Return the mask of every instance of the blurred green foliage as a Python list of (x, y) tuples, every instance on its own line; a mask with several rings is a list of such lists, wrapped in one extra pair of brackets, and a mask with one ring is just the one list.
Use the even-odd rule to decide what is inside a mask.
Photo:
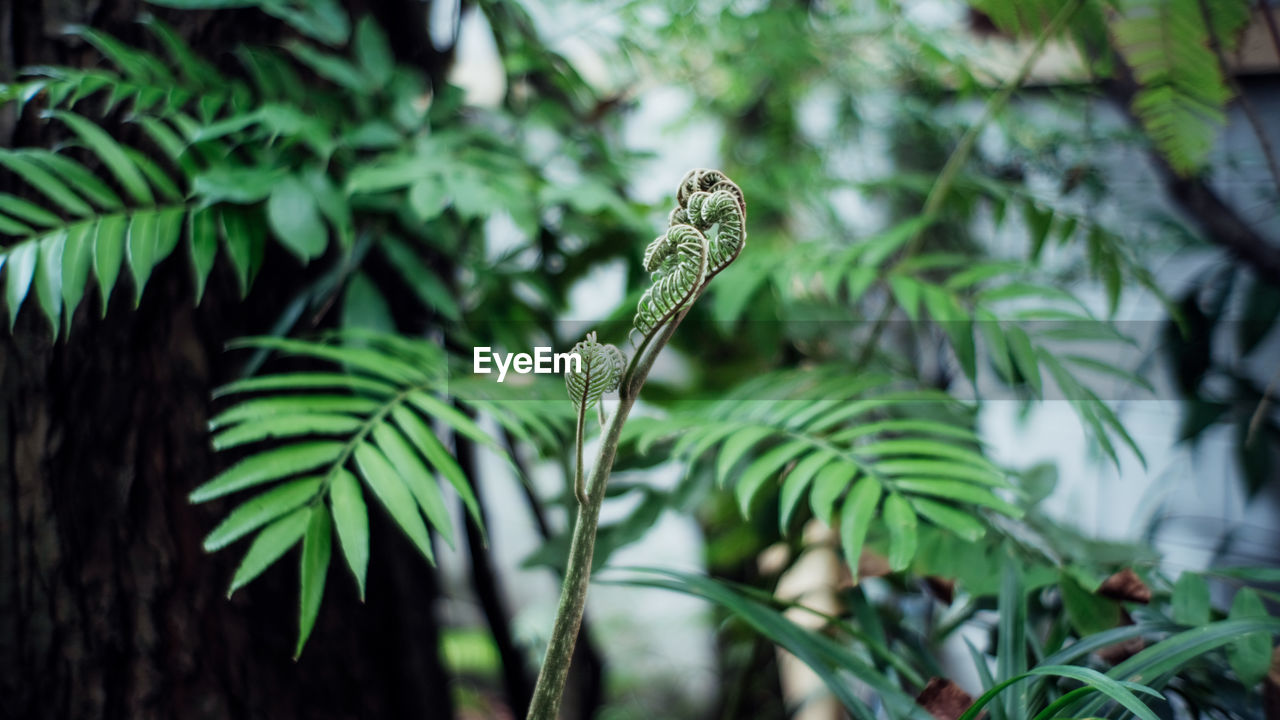
[[(1243, 477), (1252, 493), (1272, 479), (1280, 423), (1243, 361), (1264, 353), (1280, 314), (1274, 280), (1229, 263), (1175, 293), (1152, 274), (1153, 261), (1203, 237), (1191, 218), (1126, 216), (1108, 153), (1151, 151), (1182, 178), (1204, 178), (1233, 87), (1220, 62), (1249, 17), (1244, 2), (1058, 0), (974, 2), (971, 7), (1026, 50), (1016, 67), (992, 74), (970, 38), (940, 31), (905, 3), (844, 0), (821, 3), (625, 3), (615, 11), (626, 27), (602, 53), (623, 88), (655, 82), (677, 88), (689, 102), (682, 123), (714, 126), (720, 168), (739, 181), (751, 207), (749, 247), (674, 337), (689, 374), (645, 392), (654, 414), (631, 423), (610, 498), (639, 498), (628, 515), (602, 527), (595, 564), (643, 536), (669, 508), (700, 519), (713, 578), (653, 571), (631, 581), (698, 595), (723, 607), (730, 635), (745, 625), (809, 663), (855, 717), (916, 712), (914, 694), (942, 669), (937, 649), (961, 628), (987, 625), (995, 640), (972, 656), (987, 688), (1015, 682), (987, 707), (995, 719), (1165, 708), (1129, 680), (1177, 697), (1201, 716), (1253, 717), (1276, 626), (1263, 604), (1275, 574), (1249, 569), (1165, 577), (1150, 546), (1095, 542), (1041, 511), (1058, 478), (1054, 467), (1003, 467), (991, 458), (976, 418), (985, 396), (1069, 400), (1099, 457), (1115, 465), (1143, 455), (1110, 403), (1117, 395), (1152, 393), (1147, 365), (1115, 362), (1133, 342), (1112, 320), (1128, 297), (1162, 303), (1178, 392), (1186, 398), (1182, 437), (1192, 441), (1217, 423), (1231, 424)], [(470, 345), (568, 347), (581, 335), (563, 321), (571, 293), (600, 266), (624, 266), (627, 303), (602, 309), (601, 337), (620, 342), (644, 284), (639, 251), (661, 225), (660, 213), (630, 195), (647, 157), (621, 141), (628, 101), (593, 87), (516, 2), (478, 2), (496, 42), (507, 88), (498, 108), (470, 107), (454, 85), (431, 86), (422, 70), (398, 60), (372, 18), (352, 18), (336, 3), (164, 1), (170, 7), (256, 6), (298, 32), (282, 46), (233, 47), (234, 68), (215, 66), (154, 17), (144, 47), (132, 47), (92, 28), (73, 29), (102, 56), (93, 67), (36, 67), (0, 89), (0, 100), (57, 128), (58, 143), (0, 150), (0, 164), (18, 191), (0, 196), (5, 299), (12, 327), (24, 303), (63, 337), (128, 284), (137, 307), (155, 268), (172, 254), (186, 257), (197, 302), (226, 273), (242, 296), (274, 273), (267, 259), (309, 267), (309, 284), (267, 325), (242, 378), (221, 392), (243, 398), (215, 417), (213, 441), (238, 461), (194, 493), (196, 501), (259, 487), (205, 542), (210, 551), (252, 536), (235, 588), (301, 544), (300, 653), (320, 603), (333, 540), (362, 590), (369, 553), (406, 551), (368, 547), (367, 490), (429, 561), (434, 538), (453, 538), (440, 487), (453, 486), (480, 522), (471, 481), (457, 459), (459, 443), (490, 447), (520, 473), (523, 459), (567, 462), (574, 411), (557, 382), (498, 386), (465, 376)], [(884, 558), (889, 572), (839, 591), (845, 610), (822, 635), (795, 626), (756, 558), (776, 542), (801, 555), (800, 529), (813, 519), (836, 529), (853, 579), (865, 554)], [(1024, 94), (1036, 61), (1047, 47), (1076, 49), (1082, 82)], [(493, 646), (460, 633), (446, 637), (445, 654), (456, 672), (491, 672)], [(1099, 87), (1132, 83), (1132, 126), (1098, 121)], [(569, 533), (552, 532), (527, 563), (561, 568)], [(1234, 361), (1217, 352), (1231, 302), (1244, 305)], [(1153, 597), (1108, 596), (1104, 583), (1129, 568)], [(673, 461), (682, 472), (671, 490), (645, 484), (643, 471)], [(1206, 579), (1250, 586), (1225, 607), (1211, 603)], [(1126, 661), (1099, 651), (1135, 637), (1151, 644)], [(921, 589), (936, 580), (952, 586), (952, 598)], [(538, 501), (573, 506), (570, 492)]]

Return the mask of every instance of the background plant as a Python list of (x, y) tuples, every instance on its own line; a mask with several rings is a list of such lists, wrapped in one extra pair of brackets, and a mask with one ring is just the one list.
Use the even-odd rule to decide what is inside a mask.
[[(676, 80), (692, 95), (692, 113), (723, 130), (719, 162), (752, 200), (752, 248), (687, 315), (669, 351), (690, 359), (688, 378), (655, 377), (645, 395), (662, 420), (637, 416), (621, 439), (618, 471), (632, 472), (675, 458), (685, 473), (671, 490), (620, 475), (607, 497), (635, 508), (599, 529), (594, 566), (643, 535), (668, 506), (700, 518), (712, 577), (662, 576), (661, 584), (711, 598), (726, 609), (721, 716), (778, 716), (773, 655), (758, 632), (815, 666), (851, 713), (905, 709), (931, 678), (952, 674), (938, 659), (943, 642), (1001, 612), (994, 642), (975, 650), (974, 670), (996, 657), (990, 687), (1037, 666), (1088, 668), (1122, 682), (1141, 661), (1158, 670), (1140, 678), (1190, 714), (1256, 717), (1270, 643), (1255, 594), (1213, 602), (1197, 575), (1168, 573), (1147, 549), (1098, 543), (1038, 511), (1055, 474), (1044, 467), (1009, 467), (991, 456), (979, 418), (988, 397), (1068, 399), (1101, 458), (1119, 468), (1143, 456), (1112, 401), (1149, 384), (1150, 362), (1118, 352), (1134, 340), (1109, 318), (1136, 295), (1162, 301), (1188, 439), (1229, 424), (1250, 492), (1266, 489), (1277, 426), (1253, 365), (1269, 354), (1275, 252), (1215, 186), (1211, 150), (1228, 98), (1243, 95), (1226, 62), (1248, 17), (1246, 4), (1050, 2), (976, 5), (999, 30), (1027, 41), (1017, 70), (996, 75), (981, 67), (982, 52), (935, 32), (907, 8), (887, 3), (705, 8), (627, 6), (616, 66)], [(225, 657), (296, 654), (315, 620), (320, 628), (297, 668), (251, 672), (301, 711), (445, 712), (447, 676), (434, 648), (459, 646), (426, 598), (437, 597), (434, 538), (453, 539), (448, 506), (458, 492), (470, 574), (506, 703), (518, 709), (532, 696), (531, 650), (516, 643), (484, 540), (481, 459), (496, 451), (522, 478), (558, 463), (571, 489), (573, 416), (556, 387), (501, 388), (450, 374), (472, 344), (567, 347), (582, 335), (558, 323), (579, 280), (617, 259), (631, 295), (598, 328), (602, 337), (622, 338), (650, 281), (638, 251), (655, 222), (624, 194), (644, 174), (616, 133), (629, 103), (591, 88), (519, 5), (480, 2), (504, 63), (506, 93), (500, 108), (470, 108), (445, 79), (450, 50), (385, 8), (377, 21), (326, 2), (253, 6), (73, 32), (93, 49), (84, 68), (44, 62), (4, 89), (21, 131), (3, 157), (4, 281), (13, 334), (5, 396), (54, 385), (13, 419), (12, 496), (47, 499), (13, 509), (14, 527), (49, 529), (19, 544), (30, 571), (11, 575), (52, 598), (96, 597), (98, 560), (58, 560), (33, 548), (117, 547), (121, 577), (150, 577), (167, 592), (111, 591), (102, 602), (111, 617), (146, 618), (154, 596), (202, 609), (221, 596), (204, 578), (240, 585), (301, 543), (301, 633), (271, 630), (296, 607), (293, 577), (270, 572), (236, 595), (237, 606), (191, 612), (191, 625), (225, 628)], [(758, 556), (780, 542), (792, 561), (813, 550), (801, 528), (831, 526), (856, 586), (841, 589), (830, 643), (795, 634)], [(1095, 695), (1064, 679), (1029, 680), (997, 695), (991, 713), (1118, 713), (1116, 686), (1089, 674)], [(399, 665), (426, 668), (410, 682), (383, 673), (377, 683), (327, 670), (371, 654), (354, 625), (382, 617), (416, 625), (419, 640)], [(1132, 149), (1151, 152), (1153, 173), (1187, 215), (1132, 219), (1110, 197), (1125, 175), (1099, 157)], [(1149, 269), (1176, 244), (1208, 241), (1234, 257), (1187, 287), (1170, 288)], [(1026, 89), (1037, 57), (1065, 42), (1081, 49), (1095, 81), (1046, 94)], [(112, 651), (143, 668), (157, 656), (142, 619), (134, 631), (83, 652), (68, 633), (22, 645), (38, 658)], [(90, 691), (47, 704), (53, 713), (144, 716), (172, 693), (138, 688), (97, 698)], [(547, 506), (577, 507), (571, 492), (552, 495), (520, 490), (547, 541), (530, 558), (561, 572), (570, 542)], [(167, 689), (266, 706), (246, 685), (193, 662)], [(255, 483), (283, 481), (239, 508), (185, 509), (185, 493), (208, 477), (196, 500)], [(601, 668), (590, 644), (569, 709), (586, 716), (602, 702)], [(237, 569), (151, 547), (197, 547), (214, 548), (256, 533)], [(265, 29), (239, 43), (194, 31), (189, 16)], [(323, 587), (332, 523), (355, 583)], [(203, 457), (207, 392), (226, 384), (212, 421), (222, 469)], [(1129, 566), (1152, 595), (1148, 604), (1103, 589)], [(21, 709), (52, 693), (53, 676), (14, 683)], [(1139, 637), (1151, 645), (1129, 661), (1105, 652), (1060, 656)], [(1274, 579), (1263, 570), (1207, 573), (1221, 587)], [(107, 478), (74, 504), (57, 478)], [(1133, 114), (1133, 125), (1089, 121), (1106, 101)], [(1043, 103), (1084, 119), (1082, 124), (1041, 123)], [(248, 333), (250, 353), (222, 354), (221, 344)], [(858, 145), (884, 151), (876, 164), (847, 158)], [(875, 208), (878, 222), (847, 212), (851, 198)], [(117, 536), (121, 516), (152, 534)], [(172, 436), (128, 435), (130, 428), (174, 428)], [(396, 526), (418, 550), (377, 534)], [(1244, 303), (1245, 321), (1232, 326), (1231, 302)], [(43, 605), (19, 598), (17, 618)]]

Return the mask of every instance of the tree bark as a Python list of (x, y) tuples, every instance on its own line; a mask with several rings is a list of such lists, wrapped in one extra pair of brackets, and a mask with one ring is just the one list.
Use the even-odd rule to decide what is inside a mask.
[[(297, 550), (228, 601), (224, 590), (247, 543), (209, 556), (200, 541), (240, 498), (199, 506), (187, 504), (187, 493), (229, 461), (210, 452), (207, 427), (213, 387), (232, 378), (242, 358), (224, 352), (224, 343), (239, 335), (264, 331), (311, 274), (283, 252), (270, 250), (252, 294), (242, 301), (230, 270), (218, 262), (201, 307), (194, 307), (186, 255), (181, 249), (157, 268), (137, 311), (130, 306), (131, 287), (117, 287), (107, 318), (101, 320), (95, 285), (88, 288), (69, 338), (54, 342), (33, 297), (28, 298), (13, 334), (0, 329), (0, 698), (0, 718), (119, 719), (452, 717), (449, 683), (438, 654), (437, 577), (378, 510), (372, 510), (372, 554), (366, 603), (362, 605), (342, 562), (333, 561), (316, 629), (300, 661), (291, 660), (297, 631)], [(132, 41), (141, 37), (133, 21), (144, 8), (135, 0), (22, 0), (0, 8), (0, 79), (11, 79), (14, 68), (33, 63), (96, 64), (96, 55), (56, 33), (66, 23), (85, 23)], [(213, 57), (243, 41), (259, 42), (280, 27), (258, 11), (170, 13), (148, 6)], [(0, 143), (6, 146), (40, 144), (41, 129), (11, 116), (0, 119)]]

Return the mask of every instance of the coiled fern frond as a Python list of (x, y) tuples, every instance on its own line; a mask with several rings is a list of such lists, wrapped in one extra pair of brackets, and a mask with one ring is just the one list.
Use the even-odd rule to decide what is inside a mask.
[(726, 267), (737, 257), (745, 244), (746, 205), (743, 194), (739, 186), (718, 170), (695, 169), (686, 175), (677, 193), (678, 206), (672, 213), (673, 221), (692, 225), (705, 235), (713, 226), (720, 225), (717, 234), (709, 240), (708, 276), (713, 276)]
[(626, 366), (626, 358), (616, 346), (597, 342), (595, 332), (591, 332), (581, 341), (575, 345), (571, 352), (581, 358), (581, 366), (576, 368), (571, 365), (565, 372), (565, 376), (568, 392), (575, 405), (584, 412), (597, 404), (605, 393), (617, 390)]
[[(576, 463), (574, 489), (579, 502), (585, 506), (588, 502), (583, 463), (583, 453), (586, 413), (593, 406), (597, 405), (604, 394), (618, 389), (625, 373), (627, 362), (622, 352), (614, 345), (597, 343), (595, 332), (590, 332), (584, 340), (576, 344), (571, 352), (581, 358), (581, 364), (576, 368), (571, 364), (566, 370), (565, 376), (568, 392), (575, 405), (577, 417), (576, 444)], [(601, 424), (604, 416), (601, 408)]]
[[(677, 207), (671, 212), (667, 231), (652, 242), (645, 251), (644, 267), (653, 276), (653, 283), (640, 300), (634, 322), (635, 329), (643, 335), (648, 335), (687, 307), (698, 296), (708, 280), (734, 261), (745, 245), (745, 202), (741, 189), (720, 171), (697, 169), (689, 172), (681, 182), (677, 191)], [(714, 228), (718, 230), (710, 241), (707, 234)]]
[(635, 329), (644, 335), (648, 335), (688, 305), (696, 296), (706, 278), (708, 248), (705, 236), (691, 225), (676, 224), (669, 227), (666, 233), (653, 241), (646, 250), (644, 267), (653, 276), (653, 283), (640, 300), (634, 322)]

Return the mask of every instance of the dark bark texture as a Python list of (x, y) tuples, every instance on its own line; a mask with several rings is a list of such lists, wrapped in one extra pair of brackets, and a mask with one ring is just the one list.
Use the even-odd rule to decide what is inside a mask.
[[(96, 287), (89, 287), (69, 338), (52, 343), (46, 321), (29, 298), (13, 334), (0, 330), (0, 699), (0, 718), (117, 719), (184, 718), (451, 718), (450, 687), (438, 655), (437, 576), (402, 540), (371, 503), (374, 548), (365, 605), (340, 562), (333, 563), (317, 627), (300, 662), (292, 661), (297, 622), (297, 550), (228, 601), (224, 591), (246, 543), (211, 556), (202, 552), (201, 539), (239, 498), (200, 507), (187, 504), (187, 493), (229, 461), (210, 452), (206, 428), (212, 387), (233, 377), (240, 358), (222, 350), (229, 338), (262, 331), (312, 274), (283, 253), (270, 251), (252, 294), (242, 302), (229, 268), (216, 266), (203, 305), (194, 307), (185, 251), (180, 250), (157, 269), (136, 312), (124, 272), (106, 318), (101, 320)], [(161, 14), (197, 47), (225, 61), (229, 47), (278, 37), (283, 27), (257, 11), (165, 12), (133, 0), (18, 0), (0, 3), (0, 79), (12, 79), (15, 68), (34, 63), (90, 64), (96, 54), (58, 32), (66, 23), (87, 23), (133, 42), (143, 39), (133, 20), (144, 10)], [(0, 145), (46, 144), (43, 127), (29, 110), (25, 118), (0, 117)], [(398, 4), (424, 14), (428, 4), (412, 1)], [(15, 190), (0, 176), (0, 190)]]

